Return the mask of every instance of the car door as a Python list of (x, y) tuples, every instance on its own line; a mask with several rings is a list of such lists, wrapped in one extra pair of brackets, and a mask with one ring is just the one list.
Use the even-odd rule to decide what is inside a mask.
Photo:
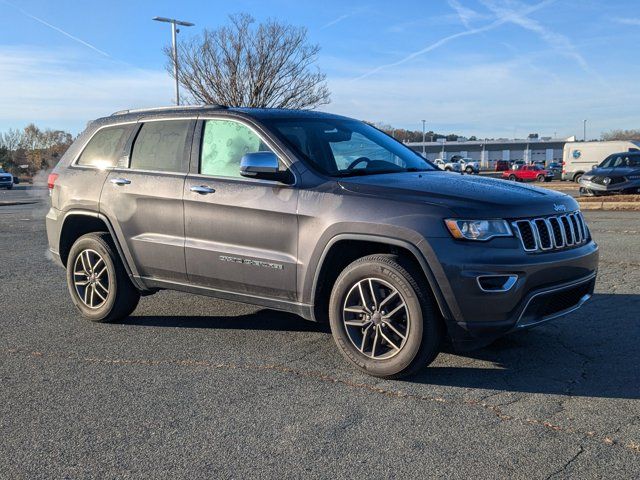
[(295, 186), (273, 181), (245, 178), (240, 175), (240, 162), (243, 154), (261, 151), (273, 151), (278, 154), (283, 168), (287, 168), (273, 143), (245, 120), (229, 118), (209, 118), (197, 123), (191, 167), (184, 186), (185, 228), (185, 255), (189, 281), (195, 285), (243, 294), (292, 300), (296, 300), (296, 269), (298, 224), (296, 215), (298, 192)]
[(103, 188), (100, 209), (109, 218), (120, 240), (125, 246), (125, 256), (134, 267), (141, 278), (183, 283), (187, 281), (184, 252), (184, 223), (183, 196), (184, 182), (187, 173), (195, 120), (186, 119), (148, 121), (141, 124), (130, 142), (129, 153), (109, 174)]

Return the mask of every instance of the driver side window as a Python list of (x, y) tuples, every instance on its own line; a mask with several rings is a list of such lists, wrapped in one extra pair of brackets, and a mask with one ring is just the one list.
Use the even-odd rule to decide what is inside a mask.
[(269, 148), (253, 130), (241, 123), (231, 120), (207, 120), (204, 124), (202, 139), (199, 173), (207, 175), (240, 178), (240, 166), (242, 157), (247, 153), (264, 152), (272, 152)]

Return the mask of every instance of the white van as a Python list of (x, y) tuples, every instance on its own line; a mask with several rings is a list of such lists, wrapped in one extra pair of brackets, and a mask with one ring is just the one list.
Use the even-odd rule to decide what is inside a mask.
[(610, 154), (631, 151), (640, 151), (640, 142), (632, 141), (603, 141), (601, 142), (569, 142), (564, 145), (563, 155), (562, 174), (561, 179), (578, 182), (580, 178), (585, 172), (589, 171), (596, 165), (600, 163)]

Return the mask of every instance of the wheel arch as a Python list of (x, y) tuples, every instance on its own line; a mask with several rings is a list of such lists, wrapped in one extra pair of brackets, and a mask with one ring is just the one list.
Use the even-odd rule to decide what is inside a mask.
[(141, 290), (147, 290), (136, 278), (137, 273), (134, 266), (130, 265), (120, 242), (111, 223), (107, 217), (97, 212), (81, 210), (71, 210), (65, 214), (60, 233), (58, 250), (62, 264), (66, 266), (68, 256), (72, 246), (77, 239), (83, 235), (96, 232), (104, 232), (109, 234), (127, 274), (136, 287)]
[(331, 238), (324, 248), (315, 269), (311, 292), (311, 298), (313, 305), (313, 314), (316, 321), (326, 321), (326, 313), (322, 311), (322, 305), (328, 305), (328, 299), (333, 283), (344, 267), (356, 259), (375, 253), (397, 253), (402, 254), (417, 267), (424, 277), (430, 288), (430, 292), (444, 320), (452, 318), (448, 305), (438, 284), (431, 268), (424, 256), (416, 246), (405, 240), (389, 237), (367, 234), (340, 234)]

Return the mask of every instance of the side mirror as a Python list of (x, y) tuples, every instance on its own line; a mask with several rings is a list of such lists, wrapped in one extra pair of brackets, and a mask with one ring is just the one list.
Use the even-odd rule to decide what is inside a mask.
[(592, 167), (592, 169), (597, 169), (599, 166), (599, 164), (593, 164)]
[(277, 181), (285, 183), (290, 183), (291, 174), (287, 171), (283, 172), (279, 170), (279, 162), (277, 156), (272, 152), (252, 152), (244, 155), (241, 160), (240, 173), (243, 177)]

